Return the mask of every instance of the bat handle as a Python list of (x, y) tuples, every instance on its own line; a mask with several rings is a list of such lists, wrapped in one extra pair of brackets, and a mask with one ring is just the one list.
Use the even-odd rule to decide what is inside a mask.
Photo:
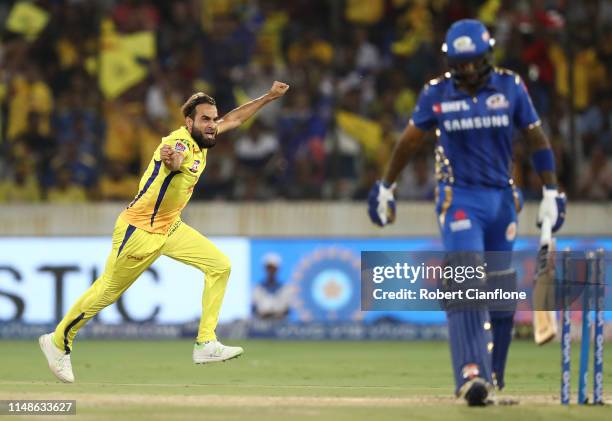
[(552, 240), (552, 224), (549, 217), (545, 217), (542, 219), (541, 232), (540, 241), (540, 245), (550, 244)]

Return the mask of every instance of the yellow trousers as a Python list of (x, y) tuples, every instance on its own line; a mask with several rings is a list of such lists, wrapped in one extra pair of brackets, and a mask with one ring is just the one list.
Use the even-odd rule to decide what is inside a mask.
[(161, 254), (198, 268), (205, 274), (205, 284), (202, 299), (202, 314), (197, 339), (198, 343), (216, 339), (215, 330), (218, 322), (218, 318), (231, 268), (229, 259), (208, 239), (191, 227), (179, 220), (172, 225), (167, 234), (150, 233), (134, 227), (119, 217), (115, 226), (112, 241), (112, 250), (107, 260), (104, 272), (80, 298), (76, 301), (55, 330), (54, 340), (57, 347), (70, 353), (75, 335), (80, 328), (100, 311), (116, 301), (121, 295)]

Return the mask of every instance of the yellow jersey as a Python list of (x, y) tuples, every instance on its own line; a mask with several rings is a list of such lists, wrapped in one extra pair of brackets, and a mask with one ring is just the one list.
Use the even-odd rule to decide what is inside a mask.
[[(181, 210), (187, 205), (196, 184), (205, 167), (207, 151), (200, 149), (186, 128), (182, 126), (165, 137), (155, 151), (153, 157), (141, 179), (138, 193), (121, 215), (130, 224), (148, 232), (165, 234), (173, 223), (180, 218)], [(176, 171), (170, 171), (162, 162), (160, 156), (160, 150), (163, 145), (169, 145), (184, 156), (180, 169)]]

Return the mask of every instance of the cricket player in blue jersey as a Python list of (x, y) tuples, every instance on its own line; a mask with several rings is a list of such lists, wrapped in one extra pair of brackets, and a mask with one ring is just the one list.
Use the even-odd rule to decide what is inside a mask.
[[(492, 65), (492, 50), (494, 42), (485, 26), (480, 21), (467, 19), (455, 22), (448, 30), (442, 49), (447, 59), (449, 72), (427, 83), (421, 92), (412, 117), (397, 143), (383, 178), (374, 185), (369, 196), (369, 216), (374, 223), (380, 226), (393, 222), (395, 215), (394, 182), (409, 159), (422, 144), (427, 131), (435, 129), (438, 140), (436, 148), (436, 174), (438, 179), (436, 210), (444, 247), (447, 252), (461, 252), (512, 251), (517, 231), (517, 216), (523, 200), (511, 177), (513, 129), (520, 129), (532, 152), (533, 164), (543, 183), (543, 195), (538, 214), (538, 224), (546, 218), (555, 232), (562, 226), (565, 215), (565, 196), (558, 192), (554, 156), (524, 84), (516, 73)], [(490, 398), (495, 386), (500, 390), (504, 385), (504, 370), (512, 335), (514, 311), (491, 311), (487, 308), (461, 309), (445, 306), (457, 396), (465, 399), (470, 406), (479, 406), (494, 402)], [(516, 284), (516, 276), (508, 261), (505, 267), (487, 267), (487, 283)]]

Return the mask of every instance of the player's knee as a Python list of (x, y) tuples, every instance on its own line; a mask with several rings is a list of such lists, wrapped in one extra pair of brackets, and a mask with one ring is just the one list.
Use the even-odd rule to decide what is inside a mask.
[(517, 286), (517, 273), (514, 268), (510, 268), (505, 270), (499, 271), (488, 271), (487, 274), (488, 281), (487, 281), (492, 288), (501, 288), (505, 290), (516, 290)]
[(228, 274), (228, 276), (231, 271), (231, 264), (230, 260), (225, 254), (221, 254), (216, 266), (218, 266), (216, 268), (219, 272)]
[[(517, 283), (517, 274), (515, 269), (512, 268), (500, 271), (491, 271), (487, 272), (487, 290), (495, 292), (499, 290), (505, 293), (514, 293), (518, 290)], [(494, 318), (502, 318), (513, 317), (517, 304), (516, 300), (508, 299), (500, 299), (494, 300), (488, 300), (488, 306), (491, 314), (497, 316)]]
[(471, 291), (482, 290), (486, 285), (486, 271), (483, 258), (482, 253), (478, 252), (451, 252), (446, 255), (444, 270), (444, 276), (439, 279), (442, 289), (449, 294), (450, 298), (441, 301), (440, 303), (445, 310), (469, 310), (486, 308), (486, 304), (478, 300), (468, 299), (466, 292)]
[(212, 256), (209, 254), (205, 260), (204, 258), (198, 263), (197, 267), (206, 275), (219, 275), (223, 276), (228, 277), (231, 270), (231, 263), (229, 258), (224, 254), (219, 252)]

